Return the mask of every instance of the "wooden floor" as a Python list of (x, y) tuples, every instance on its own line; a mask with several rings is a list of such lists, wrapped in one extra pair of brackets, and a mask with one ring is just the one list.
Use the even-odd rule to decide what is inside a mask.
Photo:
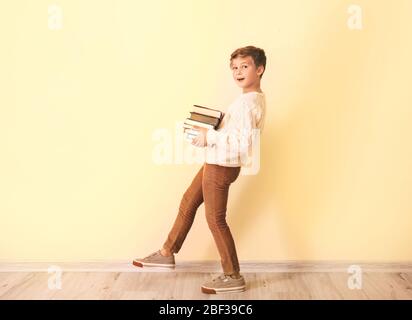
[(16, 272), (0, 271), (0, 299), (136, 299), (219, 299), (340, 299), (412, 299), (412, 272), (363, 272), (362, 277), (362, 289), (348, 289), (348, 273), (344, 272), (264, 272), (242, 273), (247, 283), (247, 289), (244, 293), (213, 295), (201, 294), (200, 287), (203, 283), (219, 273), (205, 272), (117, 272), (97, 271), (85, 272), (73, 271), (63, 272), (61, 278), (61, 289), (48, 289), (50, 274), (46, 272), (28, 272), (20, 271)]

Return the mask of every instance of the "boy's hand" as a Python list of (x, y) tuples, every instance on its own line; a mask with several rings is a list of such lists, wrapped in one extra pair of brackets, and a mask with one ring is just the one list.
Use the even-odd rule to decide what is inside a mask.
[(206, 137), (208, 129), (202, 127), (196, 126), (194, 126), (194, 129), (199, 131), (199, 134), (195, 137), (192, 140), (191, 144), (197, 146), (201, 147), (205, 147), (206, 145)]

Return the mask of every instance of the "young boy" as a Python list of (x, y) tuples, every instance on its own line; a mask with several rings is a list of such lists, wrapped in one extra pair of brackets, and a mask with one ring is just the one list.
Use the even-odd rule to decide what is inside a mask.
[(226, 207), (228, 199), (229, 186), (236, 180), (244, 163), (244, 154), (250, 150), (252, 131), (256, 129), (262, 131), (264, 122), (266, 105), (265, 96), (260, 87), (260, 82), (266, 66), (266, 58), (264, 50), (250, 45), (236, 50), (230, 56), (230, 67), (232, 71), (234, 80), (242, 90), (240, 96), (230, 105), (217, 130), (196, 127), (199, 132), (198, 136), (191, 141), (193, 145), (206, 148), (206, 160), (183, 195), (175, 222), (162, 248), (146, 257), (141, 259), (134, 259), (133, 264), (140, 267), (162, 267), (175, 268), (175, 262), (174, 253), (178, 253), (192, 225), (198, 207), (204, 202), (207, 221), (220, 255), (223, 274), (203, 284), (201, 288), (202, 292), (211, 294), (218, 293), (240, 292), (246, 289), (245, 281), (240, 272), (239, 264), (234, 241), (226, 220)]

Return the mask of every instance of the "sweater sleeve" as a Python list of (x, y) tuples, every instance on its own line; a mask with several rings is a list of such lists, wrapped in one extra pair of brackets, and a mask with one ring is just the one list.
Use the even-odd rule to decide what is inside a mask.
[(238, 110), (231, 115), (234, 125), (230, 129), (223, 131), (218, 131), (213, 129), (209, 129), (206, 136), (206, 141), (208, 146), (215, 146), (219, 150), (223, 150), (233, 155), (235, 153), (242, 157), (247, 154), (249, 145), (252, 143), (252, 130), (254, 127), (256, 120), (254, 116), (253, 107), (247, 100), (243, 100)]

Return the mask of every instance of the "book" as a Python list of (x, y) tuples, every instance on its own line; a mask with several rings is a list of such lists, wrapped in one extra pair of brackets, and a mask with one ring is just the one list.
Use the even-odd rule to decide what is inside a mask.
[(188, 133), (190, 132), (185, 132), (185, 139), (191, 142), (192, 142), (192, 139), (198, 136), (196, 135), (198, 134)]
[(201, 122), (196, 121), (186, 117), (185, 124), (189, 124), (193, 126), (204, 127), (202, 128), (210, 129), (214, 129), (215, 127), (214, 125)]
[(187, 134), (186, 137), (190, 138), (194, 138), (198, 135), (188, 134)]
[(222, 116), (222, 112), (218, 110), (202, 106), (198, 105), (193, 105), (193, 112), (194, 112), (208, 116), (214, 117), (217, 118), (221, 118)]
[(219, 124), (220, 120), (220, 118), (217, 118), (201, 114), (194, 112), (190, 112), (191, 116), (190, 115), (190, 119), (201, 122), (209, 124), (213, 124), (211, 125), (216, 126)]
[(192, 129), (195, 127), (192, 125), (184, 123), (183, 126), (183, 128), (188, 129)]
[(192, 111), (190, 113), (190, 117), (185, 119), (183, 126), (186, 140), (190, 141), (199, 134), (199, 131), (193, 128), (196, 126), (208, 129), (214, 129), (218, 128), (219, 124), (220, 124), (223, 117), (224, 113), (219, 110), (206, 107), (198, 105), (193, 105)]
[(199, 131), (195, 129), (186, 129), (185, 127), (184, 131), (185, 133), (190, 134), (196, 136), (199, 134)]

